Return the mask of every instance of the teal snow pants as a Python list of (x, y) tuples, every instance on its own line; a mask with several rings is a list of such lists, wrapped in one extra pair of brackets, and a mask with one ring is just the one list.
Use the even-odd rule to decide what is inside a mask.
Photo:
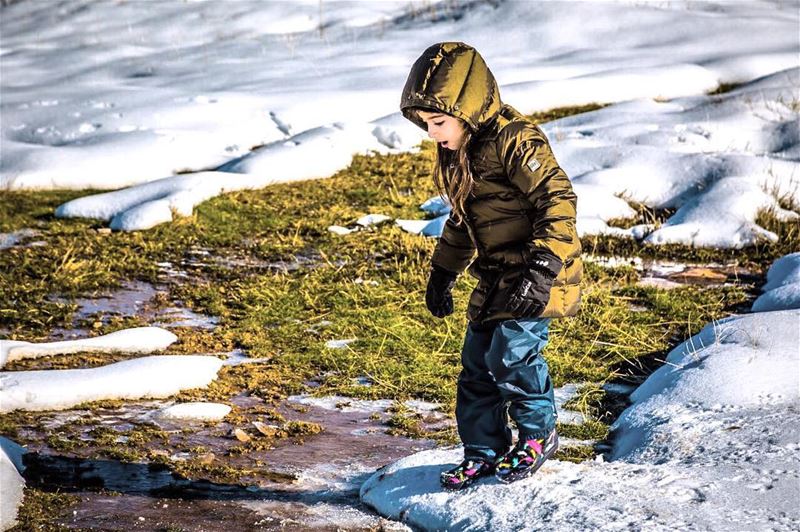
[(549, 319), (509, 319), (488, 327), (469, 324), (462, 351), (462, 370), (458, 380), (456, 413), (458, 432), (464, 447), (466, 459), (486, 459), (493, 460), (506, 452), (512, 443), (512, 435), (508, 425), (508, 416), (517, 424), (520, 437), (539, 438), (546, 436), (555, 426), (556, 417), (553, 388), (542, 352), (547, 342)]

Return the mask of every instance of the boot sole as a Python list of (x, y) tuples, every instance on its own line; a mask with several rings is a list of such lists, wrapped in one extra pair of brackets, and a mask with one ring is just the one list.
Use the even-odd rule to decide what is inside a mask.
[(543, 454), (543, 459), (533, 466), (527, 469), (515, 473), (513, 472), (503, 476), (494, 475), (498, 481), (504, 484), (512, 483), (529, 477), (536, 473), (541, 466), (557, 452), (559, 445), (557, 438), (551, 449)]

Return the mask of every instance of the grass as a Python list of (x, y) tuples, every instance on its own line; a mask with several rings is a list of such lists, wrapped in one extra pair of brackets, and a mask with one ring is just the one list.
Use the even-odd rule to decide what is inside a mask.
[(9, 530), (12, 532), (25, 532), (33, 530), (49, 532), (58, 532), (76, 529), (54, 522), (54, 517), (65, 514), (69, 508), (78, 503), (79, 499), (78, 495), (44, 491), (37, 488), (25, 488), (22, 505), (18, 508), (17, 525)]
[[(97, 221), (54, 219), (53, 207), (84, 192), (0, 192), (0, 218), (4, 232), (33, 226), (47, 246), (11, 248), (0, 255), (0, 334), (9, 339), (44, 340), (54, 328), (75, 326), (75, 298), (114, 289), (129, 281), (162, 282), (166, 293), (158, 304), (182, 306), (220, 318), (216, 330), (174, 329), (180, 339), (166, 353), (226, 352), (237, 347), (266, 362), (224, 367), (208, 389), (184, 391), (176, 399), (221, 401), (234, 405), (233, 398), (247, 396), (263, 401), (259, 408), (235, 408), (228, 421), (237, 427), (272, 417), (281, 428), (281, 436), (302, 441), (325, 428), (286, 420), (271, 409), (295, 393), (338, 394), (368, 399), (421, 399), (440, 402), (445, 413), (453, 414), (467, 299), (475, 281), (461, 275), (455, 287), (456, 313), (442, 321), (430, 316), (424, 306), (424, 290), (434, 240), (410, 235), (389, 224), (342, 237), (327, 231), (329, 225), (352, 225), (362, 214), (383, 213), (395, 218), (419, 218), (418, 205), (435, 193), (429, 174), (434, 146), (426, 142), (419, 153), (355, 156), (350, 166), (328, 179), (276, 186), (217, 197), (199, 206), (193, 216), (140, 233), (105, 233)], [(606, 268), (587, 263), (582, 309), (578, 317), (554, 321), (546, 354), (555, 386), (571, 382), (588, 382), (572, 405), (594, 419), (581, 428), (561, 427), (563, 434), (582, 439), (603, 439), (618, 407), (598, 385), (614, 380), (640, 381), (670, 348), (752, 298), (752, 286), (686, 287), (670, 290), (637, 286), (639, 274), (631, 267)], [(675, 246), (652, 246), (614, 237), (584, 237), (584, 252), (600, 255), (636, 256), (695, 262), (734, 262), (753, 265), (761, 272), (775, 258), (800, 248), (800, 231), (796, 222), (783, 222), (764, 212), (758, 222), (779, 235), (779, 241), (741, 250), (714, 250)], [(122, 460), (166, 460), (152, 449), (201, 448), (190, 433), (167, 440), (139, 425), (124, 434), (98, 431), (92, 445), (100, 455)], [(267, 440), (254, 439), (209, 462), (198, 454), (175, 469), (184, 474), (230, 479), (248, 477), (256, 467), (231, 465), (227, 459), (255, 450), (267, 452)], [(419, 415), (397, 407), (387, 424), (394, 433), (456, 441), (455, 430), (426, 431)], [(84, 353), (16, 362), (10, 370), (95, 366), (118, 358)], [(41, 421), (50, 414), (16, 412), (0, 416), (0, 433), (24, 442), (30, 432), (46, 433)], [(78, 324), (92, 336), (141, 322), (134, 319), (99, 313)], [(60, 453), (82, 453), (78, 429), (52, 434), (46, 445)], [(579, 461), (594, 455), (591, 447), (560, 451), (559, 458)], [(661, 222), (667, 214), (640, 207), (637, 222)], [(158, 263), (168, 263), (188, 276), (183, 280), (165, 278)], [(92, 411), (121, 405), (121, 401), (80, 405)], [(326, 348), (327, 340), (356, 339), (341, 349)], [(570, 110), (558, 110), (537, 117), (542, 121), (566, 115)], [(43, 498), (42, 493), (30, 490), (32, 502)], [(367, 377), (372, 386), (357, 384), (358, 377)], [(313, 388), (304, 384), (311, 379), (320, 384)], [(294, 270), (279, 265), (297, 264)]]

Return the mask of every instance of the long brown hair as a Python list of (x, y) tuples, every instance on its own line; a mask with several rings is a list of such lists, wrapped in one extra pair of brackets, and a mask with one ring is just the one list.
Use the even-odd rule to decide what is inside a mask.
[(452, 208), (452, 215), (455, 221), (460, 224), (464, 220), (466, 211), (465, 205), (468, 198), (471, 194), (474, 184), (474, 180), (468, 157), (469, 145), (472, 138), (472, 131), (463, 121), (464, 135), (458, 150), (452, 151), (437, 144), (437, 152), (433, 175), (434, 184), (442, 197), (448, 198)]

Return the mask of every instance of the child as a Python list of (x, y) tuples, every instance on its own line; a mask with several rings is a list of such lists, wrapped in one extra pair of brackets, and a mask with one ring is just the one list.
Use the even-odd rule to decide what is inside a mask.
[[(456, 412), (458, 431), (464, 446), (464, 462), (440, 475), (446, 489), (460, 489), (493, 472), (501, 481), (510, 482), (533, 474), (557, 449), (553, 389), (542, 351), (547, 342), (549, 318), (575, 315), (579, 305), (582, 268), (580, 243), (575, 229), (576, 199), (571, 183), (554, 158), (544, 133), (516, 110), (501, 102), (495, 79), (477, 51), (464, 43), (448, 42), (431, 45), (413, 65), (402, 94), (401, 109), (404, 116), (422, 128), (438, 143), (434, 182), (442, 195), (447, 195), (453, 209), (434, 251), (426, 295), (427, 308), (440, 319), (454, 312), (451, 291), (457, 276), (466, 268), (479, 281), (470, 298), (467, 315), (469, 323), (461, 356), (463, 368), (458, 379)], [(520, 433), (517, 444), (511, 449), (512, 438), (508, 423), (509, 414)], [(469, 264), (476, 250), (478, 259)]]

